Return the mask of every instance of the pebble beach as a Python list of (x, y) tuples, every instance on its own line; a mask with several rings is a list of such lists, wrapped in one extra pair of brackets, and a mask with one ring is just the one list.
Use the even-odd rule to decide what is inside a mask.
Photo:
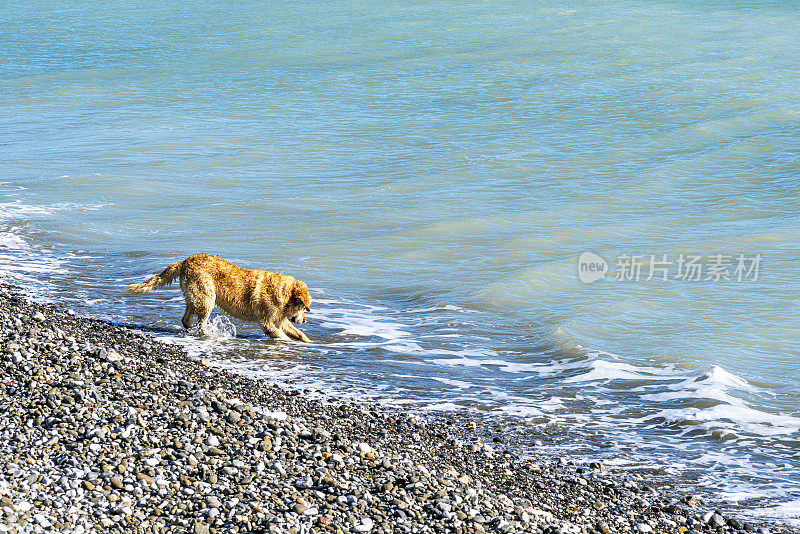
[(0, 532), (189, 532), (193, 533), (262, 532), (288, 533), (323, 532), (579, 533), (789, 532), (786, 527), (749, 524), (709, 508), (696, 496), (663, 494), (640, 476), (615, 472), (598, 462), (577, 462), (567, 458), (522, 456), (483, 433), (480, 424), (466, 418), (422, 416), (369, 406), (329, 402), (212, 367), (187, 356), (183, 349), (115, 325), (77, 316), (73, 311), (32, 301), (20, 288), (0, 285)]

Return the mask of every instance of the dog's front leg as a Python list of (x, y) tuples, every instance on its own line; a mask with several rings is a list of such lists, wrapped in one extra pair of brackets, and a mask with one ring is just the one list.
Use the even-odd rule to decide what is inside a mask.
[(276, 327), (271, 324), (262, 324), (261, 326), (264, 333), (273, 339), (277, 339), (285, 341), (289, 341), (291, 340), (287, 334), (280, 328)]
[(281, 324), (281, 327), (285, 334), (292, 338), (302, 342), (311, 343), (311, 340), (301, 331), (292, 325), (288, 320), (284, 320)]

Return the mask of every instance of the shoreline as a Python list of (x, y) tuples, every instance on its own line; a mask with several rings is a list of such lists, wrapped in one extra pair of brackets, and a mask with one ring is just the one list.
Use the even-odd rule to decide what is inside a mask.
[(598, 462), (538, 461), (480, 442), (480, 432), (469, 418), (422, 418), (392, 409), (327, 403), (291, 390), (212, 367), (189, 357), (183, 348), (160, 342), (125, 328), (31, 301), (24, 290), (0, 283), (0, 329), (2, 368), (0, 387), (0, 436), (6, 444), (0, 464), (0, 532), (99, 531), (150, 532), (399, 532), (507, 533), (726, 532), (791, 532), (785, 527), (764, 522), (754, 526), (708, 509), (697, 499), (663, 495), (643, 481), (608, 471)]

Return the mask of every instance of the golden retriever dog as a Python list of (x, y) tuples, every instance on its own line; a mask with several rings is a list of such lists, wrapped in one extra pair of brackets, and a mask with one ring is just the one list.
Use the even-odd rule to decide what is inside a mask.
[(188, 329), (194, 315), (198, 317), (197, 323), (202, 333), (206, 331), (207, 321), (215, 305), (234, 317), (247, 321), (258, 322), (265, 334), (275, 339), (311, 342), (306, 335), (291, 324), (305, 322), (304, 312), (310, 311), (311, 298), (306, 284), (289, 276), (260, 270), (246, 270), (215, 255), (200, 253), (169, 266), (162, 272), (141, 283), (127, 285), (127, 291), (134, 293), (146, 293), (168, 285), (178, 278), (186, 303), (186, 310), (182, 319), (183, 326)]

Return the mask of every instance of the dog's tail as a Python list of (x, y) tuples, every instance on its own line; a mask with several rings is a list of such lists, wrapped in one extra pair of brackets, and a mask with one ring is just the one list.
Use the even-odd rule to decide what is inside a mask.
[(147, 293), (168, 285), (172, 283), (174, 279), (180, 276), (184, 262), (183, 261), (170, 264), (162, 273), (155, 275), (143, 282), (129, 285), (126, 287), (127, 291), (134, 293)]

